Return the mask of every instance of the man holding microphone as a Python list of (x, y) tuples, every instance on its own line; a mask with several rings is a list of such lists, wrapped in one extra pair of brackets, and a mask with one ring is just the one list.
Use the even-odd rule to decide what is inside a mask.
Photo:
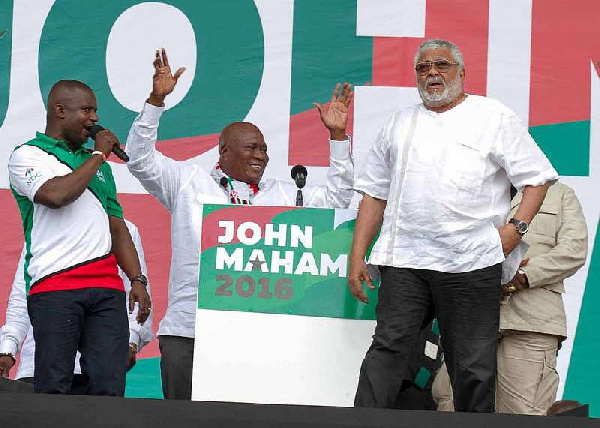
[(76, 352), (81, 351), (81, 371), (89, 377), (88, 394), (123, 396), (125, 387), (125, 376), (128, 351), (128, 324), (123, 283), (117, 272), (118, 263), (132, 283), (129, 295), (129, 310), (133, 311), (135, 302), (139, 303), (138, 321), (144, 323), (150, 312), (150, 298), (145, 287), (147, 281), (141, 270), (138, 256), (124, 221), (121, 207), (116, 198), (116, 189), (111, 170), (105, 160), (119, 142), (109, 130), (98, 132), (93, 152), (84, 148), (92, 127), (98, 120), (96, 99), (92, 90), (82, 82), (62, 79), (53, 86), (48, 97), (47, 125), (44, 133), (38, 133), (35, 138), (16, 148), (9, 161), (9, 176), (11, 187), (21, 213), (26, 247), (24, 277), (28, 295), (27, 305), (36, 344), (35, 361), (35, 391), (45, 393), (70, 393)]

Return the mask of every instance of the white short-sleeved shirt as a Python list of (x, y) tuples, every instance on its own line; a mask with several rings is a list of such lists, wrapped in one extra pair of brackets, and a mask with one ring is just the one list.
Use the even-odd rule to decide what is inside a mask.
[(509, 187), (511, 183), (520, 190), (527, 185), (537, 186), (557, 179), (558, 175), (516, 114), (497, 101), (486, 97), (469, 95), (464, 101), (446, 112), (438, 113), (428, 110), (421, 104), (406, 109), (393, 116), (383, 128), (369, 154), (355, 185), (356, 190), (387, 202), (380, 235), (371, 253), (369, 262), (373, 264), (406, 268), (427, 269), (445, 272), (468, 272), (503, 262), (504, 256), (497, 228), (505, 223), (510, 207)]

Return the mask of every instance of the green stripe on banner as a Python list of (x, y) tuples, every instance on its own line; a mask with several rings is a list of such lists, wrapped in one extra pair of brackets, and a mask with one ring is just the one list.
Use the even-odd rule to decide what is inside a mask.
[(8, 106), (10, 83), (10, 78), (12, 51), (12, 26), (13, 2), (11, 0), (0, 2), (0, 126), (2, 125), (5, 117)]
[(358, 86), (372, 80), (372, 37), (356, 36), (357, 5), (355, 1), (339, 0), (303, 0), (294, 2), (293, 48), (292, 59), (291, 114), (297, 114), (312, 109), (314, 100), (325, 100), (336, 82), (350, 82)]
[(160, 363), (160, 356), (154, 358), (138, 359), (135, 366), (127, 373), (125, 397), (132, 398), (152, 398), (161, 399), (163, 398), (161, 382)]
[(590, 120), (585, 121), (562, 123), (532, 127), (529, 130), (534, 139), (547, 156), (560, 175), (571, 176), (589, 176), (590, 138)]
[(591, 258), (579, 319), (563, 396), (564, 399), (577, 400), (582, 403), (590, 403), (590, 416), (600, 417), (600, 370), (598, 370), (598, 357), (600, 353), (599, 329), (600, 325), (600, 312), (598, 308), (600, 301), (600, 224), (599, 222), (594, 245), (594, 250)]

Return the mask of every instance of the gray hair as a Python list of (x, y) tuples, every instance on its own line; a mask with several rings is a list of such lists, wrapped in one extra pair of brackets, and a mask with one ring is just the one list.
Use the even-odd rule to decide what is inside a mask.
[(423, 42), (418, 49), (415, 55), (414, 60), (415, 67), (420, 56), (423, 51), (431, 49), (446, 48), (450, 49), (452, 56), (454, 60), (458, 65), (459, 71), (465, 68), (464, 59), (462, 53), (456, 44), (452, 42), (446, 40), (438, 39), (431, 39)]

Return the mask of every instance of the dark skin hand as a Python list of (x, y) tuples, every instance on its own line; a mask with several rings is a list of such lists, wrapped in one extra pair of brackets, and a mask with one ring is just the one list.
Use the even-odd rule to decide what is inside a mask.
[[(112, 252), (115, 256), (120, 266), (128, 277), (132, 278), (141, 272), (138, 255), (126, 225), (123, 219), (109, 215), (110, 229), (112, 240)], [(131, 288), (129, 294), (129, 310), (131, 314), (135, 307), (135, 301), (139, 306), (137, 320), (140, 324), (144, 323), (150, 314), (151, 308), (151, 300), (144, 285), (138, 281), (132, 281)]]
[(9, 376), (10, 369), (13, 367), (14, 363), (12, 358), (8, 356), (1, 356), (0, 359), (0, 377), (3, 377), (8, 378)]
[[(504, 297), (512, 294), (521, 290), (529, 288), (528, 285), (528, 280), (526, 275), (517, 272), (513, 278), (506, 284), (502, 288), (502, 296)], [(519, 266), (520, 267), (526, 266), (529, 261), (529, 258), (524, 258), (521, 262)]]
[[(526, 186), (523, 190), (523, 196), (519, 207), (513, 217), (518, 220), (524, 221), (530, 223), (538, 211), (545, 197), (548, 188), (551, 184), (547, 183), (539, 186)], [(517, 231), (515, 225), (509, 223), (498, 228), (502, 244), (504, 255), (506, 256), (516, 248), (522, 237)]]
[(136, 352), (131, 349), (131, 346), (128, 351), (128, 356), (126, 368), (128, 372), (130, 370), (135, 366), (136, 362)]
[(366, 266), (365, 259), (366, 251), (378, 232), (383, 221), (383, 214), (388, 201), (374, 198), (368, 195), (364, 195), (359, 207), (359, 211), (357, 217), (350, 255), (350, 267), (348, 277), (349, 287), (352, 295), (358, 300), (366, 304), (370, 302), (364, 291), (363, 282), (371, 289), (375, 288)]
[(185, 70), (185, 67), (180, 68), (172, 75), (166, 51), (164, 48), (161, 50), (157, 50), (155, 60), (153, 64), (155, 69), (155, 73), (153, 77), (153, 89), (147, 101), (150, 104), (160, 107), (164, 106), (164, 98), (173, 91), (179, 78)]
[(318, 103), (312, 103), (319, 112), (321, 120), (330, 133), (330, 138), (333, 140), (344, 141), (346, 138), (346, 128), (348, 117), (348, 109), (353, 96), (352, 86), (345, 82), (340, 93), (340, 86), (339, 82), (335, 87), (328, 107), (322, 105)]

